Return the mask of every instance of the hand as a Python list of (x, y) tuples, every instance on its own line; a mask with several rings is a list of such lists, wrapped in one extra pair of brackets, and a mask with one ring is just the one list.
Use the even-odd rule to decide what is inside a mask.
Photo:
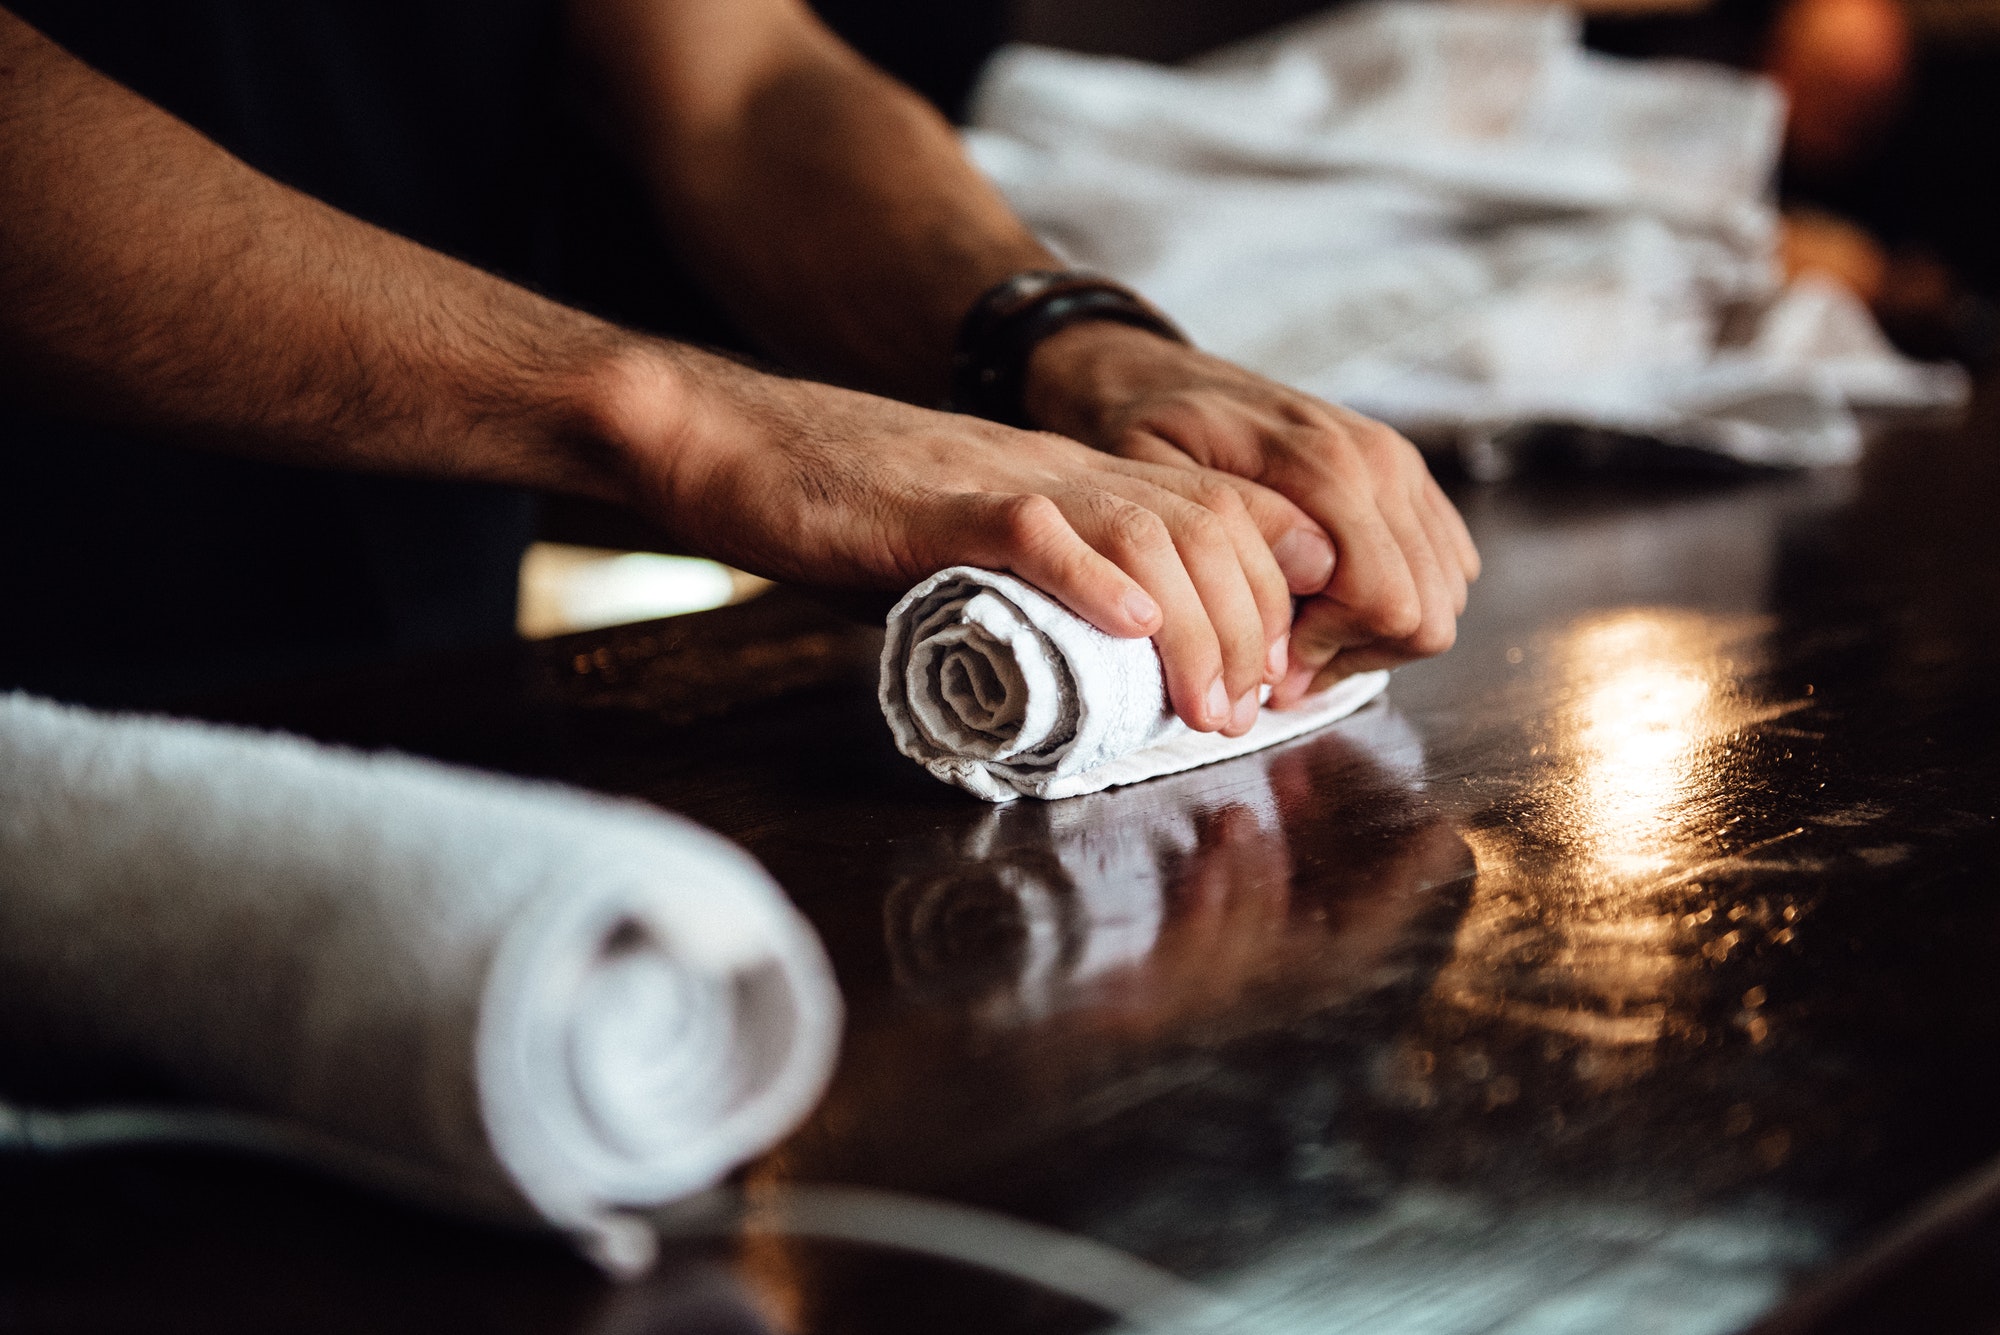
[(1380, 423), (1267, 380), (1235, 365), (1141, 330), (1105, 321), (1066, 328), (1037, 347), (1029, 366), (1026, 407), (1034, 421), (1123, 458), (1192, 470), (1214, 469), (1254, 481), (1296, 503), (1331, 539), (1336, 558), (1328, 578), (1294, 593), (1309, 594), (1292, 627), (1288, 667), (1270, 702), (1281, 707), (1352, 674), (1448, 650), (1480, 563), (1469, 533), (1410, 442)]
[(1056, 435), (1023, 431), (819, 384), (775, 377), (674, 345), (647, 345), (623, 363), (601, 427), (623, 459), (640, 506), (690, 548), (770, 577), (828, 587), (901, 589), (957, 563), (1012, 571), (1111, 635), (1155, 639), (1174, 709), (1191, 727), (1239, 736), (1256, 720), (1259, 687), (1282, 679), (1291, 611), (1287, 582), (1270, 549), (1290, 531), (1317, 531), (1296, 506), (1250, 483), (1204, 470), (1120, 460)]

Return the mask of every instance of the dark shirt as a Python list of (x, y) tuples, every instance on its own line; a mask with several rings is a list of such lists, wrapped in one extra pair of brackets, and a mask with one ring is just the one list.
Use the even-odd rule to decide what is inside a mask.
[[(535, 524), (531, 498), (506, 489), (327, 473), (234, 459), (0, 407), (0, 683), (98, 702), (157, 703), (272, 676), (353, 664), (418, 650), (502, 640), (512, 633), (518, 563)], [(553, 5), (543, 0), (27, 0), (8, 7), (84, 61), (183, 118), (253, 166), (353, 214), (498, 272), (533, 282), (549, 264), (549, 123), (556, 55)]]

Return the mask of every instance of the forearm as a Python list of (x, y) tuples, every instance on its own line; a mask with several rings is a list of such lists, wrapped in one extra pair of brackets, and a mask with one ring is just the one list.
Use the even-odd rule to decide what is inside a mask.
[(210, 447), (310, 464), (537, 485), (603, 496), (615, 492), (617, 464), (604, 444), (607, 388), (634, 357), (623, 332), (343, 214), (258, 174), (176, 119), (91, 70), (0, 10), (0, 377), (9, 398), (177, 436)]
[(787, 360), (913, 401), (936, 402), (944, 393), (957, 326), (980, 293), (1013, 273), (1055, 263), (965, 157), (950, 126), (923, 101), (867, 64), (789, 0), (695, 0), (667, 5), (638, 0), (574, 0), (573, 28), (594, 85), (609, 93), (610, 108), (676, 242), (747, 331)]

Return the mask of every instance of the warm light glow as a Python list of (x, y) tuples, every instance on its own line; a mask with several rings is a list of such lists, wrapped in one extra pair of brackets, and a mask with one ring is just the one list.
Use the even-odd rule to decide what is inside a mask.
[(1743, 694), (1744, 669), (1768, 623), (1713, 618), (1677, 609), (1640, 608), (1572, 622), (1549, 646), (1545, 661), (1562, 679), (1562, 707), (1540, 730), (1534, 752), (1549, 768), (1526, 786), (1533, 799), (1467, 836), (1480, 870), (1476, 888), (1436, 994), (1453, 1008), (1493, 1016), (1572, 1044), (1576, 1076), (1598, 1086), (1634, 1078), (1648, 1068), (1658, 1041), (1693, 1024), (1686, 1002), (1704, 959), (1726, 935), (1710, 928), (1724, 909), (1697, 871), (1730, 863), (1735, 757), (1754, 726), (1806, 704), (1762, 702)]
[(646, 552), (627, 552), (551, 543), (535, 543), (526, 552), (521, 566), (518, 628), (523, 637), (534, 639), (710, 609), (739, 601), (769, 586), (767, 582), (706, 559)]
[(1715, 732), (1711, 706), (1719, 688), (1712, 659), (1704, 653), (1699, 619), (1639, 610), (1577, 628), (1562, 655), (1578, 682), (1575, 702), (1564, 720), (1578, 768), (1573, 814), (1594, 858), (1608, 871), (1639, 872), (1668, 866), (1679, 807), (1698, 779), (1703, 745)]

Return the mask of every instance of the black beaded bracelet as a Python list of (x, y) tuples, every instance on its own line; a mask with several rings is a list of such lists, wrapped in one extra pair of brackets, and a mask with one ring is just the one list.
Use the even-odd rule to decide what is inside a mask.
[(1100, 276), (1078, 271), (1030, 271), (1013, 276), (980, 296), (961, 326), (954, 358), (949, 409), (1017, 426), (1031, 427), (1023, 401), (1027, 366), (1034, 349), (1044, 340), (1073, 324), (1101, 319), (1134, 326), (1184, 344), (1189, 340), (1170, 320), (1131, 290)]

